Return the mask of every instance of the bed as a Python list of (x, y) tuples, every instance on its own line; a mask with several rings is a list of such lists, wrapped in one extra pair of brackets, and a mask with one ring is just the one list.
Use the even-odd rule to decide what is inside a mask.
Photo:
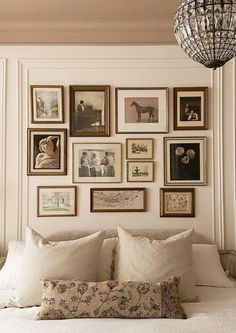
[[(200, 302), (182, 303), (187, 319), (97, 319), (76, 319), (54, 320), (35, 320), (39, 307), (33, 307), (21, 308), (11, 307), (10, 299), (14, 294), (15, 290), (0, 290), (0, 333), (43, 333), (47, 332), (54, 333), (104, 333), (108, 332), (117, 333), (142, 333), (144, 332), (151, 333), (236, 333), (236, 282), (234, 282), (234, 288), (229, 288), (209, 287), (197, 286), (198, 294), (200, 298)], [(221, 259), (224, 269), (229, 271), (230, 275), (235, 278), (235, 254), (228, 251), (221, 251)], [(180, 230), (168, 231), (136, 231), (132, 233), (139, 235), (141, 234), (154, 239), (164, 239), (168, 237), (172, 234), (176, 234)], [(74, 233), (66, 234), (57, 234), (50, 238), (54, 240), (63, 239), (68, 239), (85, 236), (87, 232), (83, 233), (79, 232), (79, 234)], [(107, 231), (106, 238), (117, 237), (115, 231)], [(204, 241), (196, 234), (194, 243), (201, 243)]]

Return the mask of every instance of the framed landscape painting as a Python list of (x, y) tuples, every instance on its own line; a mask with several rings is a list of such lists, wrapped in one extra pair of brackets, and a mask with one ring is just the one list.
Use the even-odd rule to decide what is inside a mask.
[(207, 107), (208, 103), (207, 99), (208, 93), (208, 87), (188, 87), (184, 88), (183, 87), (179, 88), (174, 88), (174, 130), (202, 130), (207, 129), (207, 111), (208, 113)]
[(110, 87), (108, 86), (96, 85), (98, 86), (91, 86), (72, 85), (70, 88), (70, 136), (82, 136), (89, 137), (98, 136), (102, 137), (110, 135), (109, 112), (110, 114)]
[(42, 176), (51, 175), (63, 175), (67, 174), (67, 129), (38, 129), (28, 129), (28, 175), (38, 175)]
[(176, 138), (164, 137), (164, 171), (165, 185), (206, 185), (206, 137), (174, 137)]
[(37, 186), (37, 217), (45, 217), (66, 216), (77, 216), (77, 190), (76, 186)]
[(195, 215), (195, 192), (194, 188), (182, 189), (184, 188), (161, 188), (160, 191), (160, 216), (163, 217), (194, 217)]
[(127, 161), (127, 182), (153, 182), (154, 180), (154, 162), (152, 161)]
[(91, 212), (142, 212), (146, 211), (146, 188), (91, 188), (90, 191), (90, 198)]
[(126, 140), (126, 158), (129, 159), (137, 160), (142, 159), (140, 160), (147, 159), (153, 159), (154, 151), (154, 140), (151, 138), (144, 138), (146, 139), (138, 138), (129, 138), (127, 139)]
[(127, 87), (123, 88), (116, 88), (116, 133), (168, 133), (168, 88), (160, 88), (150, 87), (136, 88), (138, 87), (130, 88)]
[(53, 85), (30, 85), (31, 97), (31, 122), (34, 124), (45, 124), (64, 123), (64, 90), (63, 86)]
[(121, 182), (121, 143), (73, 143), (73, 183), (103, 183), (107, 182), (112, 183), (116, 183)]

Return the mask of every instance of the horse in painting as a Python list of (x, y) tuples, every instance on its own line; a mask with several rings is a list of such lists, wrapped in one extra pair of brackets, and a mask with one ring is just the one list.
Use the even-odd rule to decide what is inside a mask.
[(137, 103), (138, 102), (133, 101), (131, 104), (131, 108), (133, 106), (135, 106), (138, 117), (138, 120), (136, 121), (140, 122), (141, 120), (141, 116), (143, 113), (147, 113), (149, 114), (149, 118), (148, 121), (149, 121), (153, 120), (154, 122), (154, 112), (155, 108), (150, 106), (142, 106)]

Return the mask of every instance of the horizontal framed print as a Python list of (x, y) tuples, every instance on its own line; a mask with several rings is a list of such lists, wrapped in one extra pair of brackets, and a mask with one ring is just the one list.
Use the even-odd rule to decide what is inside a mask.
[(28, 129), (28, 175), (63, 175), (67, 174), (67, 129), (40, 129)]
[(144, 139), (140, 138), (130, 138), (126, 139), (126, 159), (136, 159), (134, 160), (141, 159), (153, 159), (154, 153), (154, 140), (151, 138)]
[(30, 85), (31, 97), (31, 122), (34, 124), (43, 124), (64, 123), (64, 87), (56, 85)]
[(182, 87), (178, 88), (174, 88), (174, 130), (202, 130), (207, 129), (207, 125), (208, 99), (207, 101), (208, 95), (208, 87), (187, 87), (185, 88)]
[(182, 189), (184, 188), (161, 188), (160, 191), (160, 216), (163, 217), (194, 217), (195, 215), (195, 193), (194, 188)]
[(164, 169), (165, 185), (206, 185), (206, 137), (177, 137), (173, 138), (169, 137), (164, 137)]
[(146, 188), (90, 188), (90, 200), (91, 212), (146, 212)]
[(72, 216), (77, 216), (77, 186), (37, 186), (37, 216), (40, 217)]
[(152, 87), (136, 88), (130, 88), (116, 88), (116, 133), (168, 133), (168, 88), (158, 88)]
[(127, 182), (153, 182), (154, 180), (154, 162), (152, 161), (127, 161)]
[(112, 183), (117, 183), (121, 182), (121, 143), (73, 143), (73, 183), (103, 183), (107, 182)]
[(110, 87), (101, 85), (91, 86), (74, 85), (70, 87), (70, 136), (82, 136), (86, 137), (101, 136), (109, 136), (110, 126), (109, 122), (110, 120), (109, 116), (110, 110)]

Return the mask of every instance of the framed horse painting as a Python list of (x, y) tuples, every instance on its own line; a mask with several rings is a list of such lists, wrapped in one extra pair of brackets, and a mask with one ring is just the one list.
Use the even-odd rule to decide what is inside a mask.
[(168, 88), (146, 87), (135, 87), (133, 88), (129, 87), (116, 88), (116, 133), (120, 134), (123, 133), (168, 133)]

